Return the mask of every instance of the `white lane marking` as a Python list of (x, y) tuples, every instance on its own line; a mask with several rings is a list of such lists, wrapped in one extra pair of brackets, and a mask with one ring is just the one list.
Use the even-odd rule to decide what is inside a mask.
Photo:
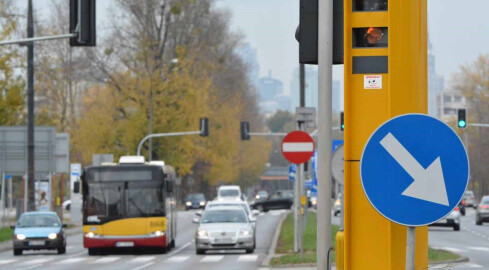
[(41, 264), (37, 264), (35, 265), (23, 268), (17, 268), (17, 270), (25, 270), (32, 269), (43, 265)]
[(469, 249), (479, 251), (487, 251), (485, 252), (489, 251), (489, 248), (487, 247), (467, 247), (467, 249)]
[(172, 252), (170, 252), (170, 255), (172, 255), (176, 254), (180, 252), (190, 245), (195, 241), (193, 240), (191, 241), (190, 241), (180, 247)]
[(173, 263), (179, 263), (185, 261), (189, 259), (189, 256), (175, 256), (171, 257), (164, 262)]
[(221, 261), (224, 257), (225, 256), (208, 255), (206, 256), (201, 260), (199, 261), (202, 262), (217, 262)]
[(108, 263), (113, 262), (120, 259), (120, 257), (104, 257), (106, 258), (101, 258), (96, 260), (96, 261), (90, 263), (97, 264), (104, 263)]
[(148, 263), (143, 265), (132, 269), (133, 270), (139, 270), (147, 267), (153, 264), (154, 264), (154, 262), (150, 262)]
[(155, 257), (153, 256), (142, 256), (144, 257), (140, 257), (130, 260), (129, 263), (146, 263), (155, 259)]
[(471, 263), (467, 263), (460, 266), (464, 268), (470, 267), (468, 268), (481, 268), (484, 266), (477, 264)]
[(22, 263), (22, 265), (28, 265), (37, 264), (41, 264), (55, 259), (53, 258), (39, 258), (41, 259), (36, 259), (32, 260)]
[(286, 142), (288, 143), (283, 143), (282, 147), (282, 151), (285, 152), (312, 152), (314, 149), (314, 144), (311, 142), (297, 142), (293, 143), (291, 142)]
[(240, 255), (238, 258), (238, 262), (253, 262), (257, 260), (258, 259), (258, 255)]
[(443, 247), (439, 248), (439, 249), (448, 251), (456, 253), (462, 253), (467, 252), (466, 250), (458, 249), (459, 248), (447, 247)]
[(85, 257), (80, 257), (78, 258), (70, 258), (59, 261), (58, 264), (65, 264), (76, 263), (89, 259)]
[(16, 260), (0, 260), (0, 265), (2, 265), (12, 263), (18, 261)]

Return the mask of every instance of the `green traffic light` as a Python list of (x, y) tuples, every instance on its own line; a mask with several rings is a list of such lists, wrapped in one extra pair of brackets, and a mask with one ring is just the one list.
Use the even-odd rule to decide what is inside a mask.
[(458, 126), (461, 127), (465, 127), (466, 126), (466, 122), (464, 120), (460, 120), (458, 123)]

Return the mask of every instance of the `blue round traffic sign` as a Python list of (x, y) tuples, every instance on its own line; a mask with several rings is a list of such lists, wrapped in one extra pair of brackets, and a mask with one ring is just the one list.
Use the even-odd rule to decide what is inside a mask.
[(362, 155), (360, 167), (361, 180), (364, 191), (369, 201), (378, 212), (388, 219), (399, 224), (409, 226), (421, 226), (433, 223), (449, 214), (459, 203), (469, 182), (469, 162), (465, 148), (457, 134), (446, 124), (432, 117), (421, 114), (406, 114), (391, 119), (384, 123), (372, 134), (365, 147)]

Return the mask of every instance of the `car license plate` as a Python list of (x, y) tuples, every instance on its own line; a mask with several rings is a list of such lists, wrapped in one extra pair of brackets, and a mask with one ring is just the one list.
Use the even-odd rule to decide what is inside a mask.
[(116, 242), (116, 247), (132, 247), (134, 246), (134, 242)]
[(233, 239), (231, 238), (219, 238), (215, 239), (215, 242), (218, 243), (232, 243), (233, 241)]
[(29, 246), (38, 246), (43, 245), (46, 243), (43, 241), (29, 241)]

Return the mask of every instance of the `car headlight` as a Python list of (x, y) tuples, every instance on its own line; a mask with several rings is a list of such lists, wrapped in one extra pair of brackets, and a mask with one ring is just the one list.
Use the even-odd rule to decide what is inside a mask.
[(52, 240), (57, 238), (57, 234), (55, 233), (50, 233), (48, 236), (48, 238)]
[(205, 205), (205, 201), (203, 201), (199, 203), (201, 204), (199, 205), (204, 206)]
[(251, 235), (251, 234), (250, 230), (246, 229), (241, 229), (239, 235), (242, 236), (247, 236)]
[(24, 240), (26, 238), (24, 234), (16, 234), (16, 239), (20, 240)]
[(315, 205), (317, 204), (317, 200), (312, 200), (312, 204)]
[(258, 199), (261, 197), (258, 195), (256, 195), (255, 198)]
[(339, 200), (340, 199), (336, 200), (334, 204), (337, 205), (341, 205), (341, 201)]
[(156, 232), (149, 233), (148, 236), (151, 237), (160, 237), (164, 235), (166, 233), (162, 231), (154, 231)]
[(198, 237), (204, 238), (202, 237), (208, 237), (208, 234), (206, 230), (201, 230), (200, 228), (197, 232)]
[(102, 235), (91, 232), (89, 232), (85, 234), (85, 237), (88, 238), (101, 238), (101, 236)]
[(190, 202), (186, 202), (187, 207), (188, 206), (191, 206), (193, 204)]

